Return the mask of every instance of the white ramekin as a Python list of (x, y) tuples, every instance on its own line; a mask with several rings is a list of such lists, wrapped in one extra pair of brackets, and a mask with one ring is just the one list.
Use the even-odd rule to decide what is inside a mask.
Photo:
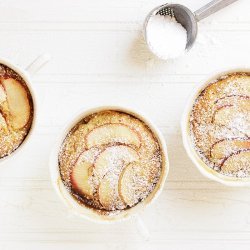
[[(66, 126), (61, 133), (51, 154), (50, 161), (50, 170), (52, 183), (58, 195), (63, 202), (68, 208), (71, 213), (94, 222), (103, 223), (107, 223), (121, 221), (132, 216), (136, 214), (148, 205), (152, 203), (161, 192), (163, 188), (169, 169), (169, 165), (167, 153), (167, 147), (164, 139), (161, 133), (154, 124), (154, 123), (140, 113), (136, 111), (129, 108), (114, 106), (101, 106), (82, 111), (82, 112), (75, 116)], [(108, 216), (100, 215), (96, 210), (80, 204), (75, 200), (65, 187), (62, 181), (59, 170), (58, 157), (59, 152), (64, 139), (73, 126), (77, 124), (81, 119), (89, 115), (98, 112), (105, 110), (112, 110), (121, 111), (132, 115), (138, 118), (147, 124), (152, 131), (154, 133), (160, 144), (163, 156), (163, 164), (162, 173), (159, 181), (156, 187), (152, 193), (143, 201), (134, 207), (126, 210), (122, 211), (116, 215)]]
[(195, 150), (192, 143), (190, 135), (190, 124), (189, 120), (192, 109), (195, 101), (202, 91), (210, 84), (214, 81), (221, 77), (231, 73), (238, 72), (245, 72), (250, 73), (250, 69), (243, 67), (229, 70), (223, 70), (214, 74), (210, 78), (206, 79), (200, 84), (195, 87), (185, 107), (181, 122), (182, 137), (184, 146), (189, 157), (193, 162), (200, 172), (206, 177), (210, 179), (218, 182), (228, 186), (239, 186), (237, 187), (246, 186), (250, 186), (250, 178), (239, 178), (226, 176), (221, 174), (207, 166), (201, 159)]
[(30, 92), (32, 98), (33, 104), (33, 118), (30, 130), (29, 131), (23, 142), (20, 144), (18, 148), (9, 155), (5, 157), (0, 159), (0, 164), (4, 164), (7, 160), (15, 158), (25, 147), (30, 138), (33, 133), (36, 122), (37, 114), (37, 110), (36, 99), (35, 94), (33, 90), (33, 84), (30, 76), (35, 73), (50, 59), (49, 55), (45, 54), (45, 55), (40, 56), (34, 61), (25, 69), (23, 69), (9, 60), (5, 58), (0, 58), (0, 64), (6, 65), (7, 66), (11, 69), (13, 70), (21, 76), (25, 82)]

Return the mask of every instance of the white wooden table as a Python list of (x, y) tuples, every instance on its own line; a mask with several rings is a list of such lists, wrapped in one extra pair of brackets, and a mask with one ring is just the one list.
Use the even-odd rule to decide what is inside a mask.
[[(144, 249), (250, 249), (250, 190), (246, 188), (228, 188), (204, 178), (189, 160), (182, 145), (179, 124), (181, 115), (187, 98), (192, 88), (212, 72), (225, 68), (244, 66), (250, 67), (250, 0), (241, 0), (200, 23), (197, 43), (190, 53), (181, 59), (165, 63), (158, 60), (148, 53), (141, 36), (141, 29), (144, 17), (152, 8), (165, 2), (161, 0), (46, 0), (41, 1), (27, 0), (0, 0), (0, 56), (4, 56), (25, 67), (38, 55), (47, 52), (52, 55), (52, 59), (34, 78), (34, 88), (38, 96), (39, 114), (36, 132), (25, 152), (15, 161), (11, 161), (0, 168), (0, 249), (92, 249)], [(69, 216), (66, 209), (56, 195), (50, 183), (48, 165), (49, 155), (56, 137), (67, 120), (76, 112), (87, 107), (102, 104), (128, 105), (143, 111), (154, 120), (162, 131), (168, 144), (171, 169), (164, 191), (155, 204), (144, 211), (142, 216), (151, 233), (150, 241), (145, 241), (137, 232), (133, 221), (112, 225), (98, 225)], [(204, 4), (209, 0), (178, 0), (194, 10)]]

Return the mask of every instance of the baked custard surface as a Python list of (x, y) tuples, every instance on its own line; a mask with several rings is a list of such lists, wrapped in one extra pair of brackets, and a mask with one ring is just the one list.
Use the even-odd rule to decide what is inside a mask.
[(241, 178), (250, 177), (250, 73), (238, 72), (221, 77), (217, 80), (209, 84), (200, 94), (195, 101), (190, 117), (190, 132), (193, 145), (200, 158), (211, 168), (224, 175)]
[(84, 118), (71, 129), (64, 141), (59, 154), (59, 165), (61, 177), (65, 186), (76, 200), (80, 203), (97, 210), (104, 214), (111, 212), (117, 212), (134, 206), (146, 198), (154, 189), (160, 178), (162, 169), (162, 154), (160, 146), (153, 133), (145, 123), (133, 116), (123, 112), (108, 110), (95, 113)]

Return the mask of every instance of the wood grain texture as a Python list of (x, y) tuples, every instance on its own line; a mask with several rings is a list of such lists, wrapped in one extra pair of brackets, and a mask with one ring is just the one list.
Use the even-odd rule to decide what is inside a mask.
[[(149, 53), (143, 40), (141, 30), (144, 17), (154, 6), (164, 3), (160, 0), (94, 0), (90, 1), (74, 0), (34, 1), (0, 0), (0, 57), (4, 56), (25, 67), (40, 54), (47, 52), (52, 55), (52, 60), (33, 79), (39, 109), (38, 124), (34, 135), (23, 154), (14, 161), (8, 162), (0, 168), (0, 250), (19, 249), (107, 249), (111, 250), (140, 249), (241, 249), (249, 249), (250, 239), (250, 203), (249, 188), (229, 188), (208, 180), (201, 175), (188, 158), (182, 145), (179, 123), (185, 103), (191, 90), (212, 72), (235, 67), (246, 66), (250, 67), (250, 28), (249, 1), (242, 0), (199, 23), (199, 34), (195, 46), (186, 56), (174, 61), (162, 62)], [(133, 220), (113, 225), (97, 225), (71, 216), (56, 195), (50, 183), (48, 165), (49, 155), (58, 134), (66, 122), (77, 112), (92, 106), (104, 104), (123, 105), (135, 108), (150, 116), (162, 131), (167, 142), (171, 167), (169, 176), (163, 192), (157, 201), (144, 211), (141, 215), (151, 234), (149, 241), (145, 241), (138, 233)], [(209, 1), (178, 0), (193, 10)]]

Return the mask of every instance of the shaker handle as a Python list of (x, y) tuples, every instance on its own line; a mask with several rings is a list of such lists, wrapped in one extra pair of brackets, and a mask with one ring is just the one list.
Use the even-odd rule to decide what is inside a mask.
[(238, 0), (214, 0), (210, 2), (196, 11), (194, 13), (197, 21), (199, 21), (205, 18), (231, 4)]

